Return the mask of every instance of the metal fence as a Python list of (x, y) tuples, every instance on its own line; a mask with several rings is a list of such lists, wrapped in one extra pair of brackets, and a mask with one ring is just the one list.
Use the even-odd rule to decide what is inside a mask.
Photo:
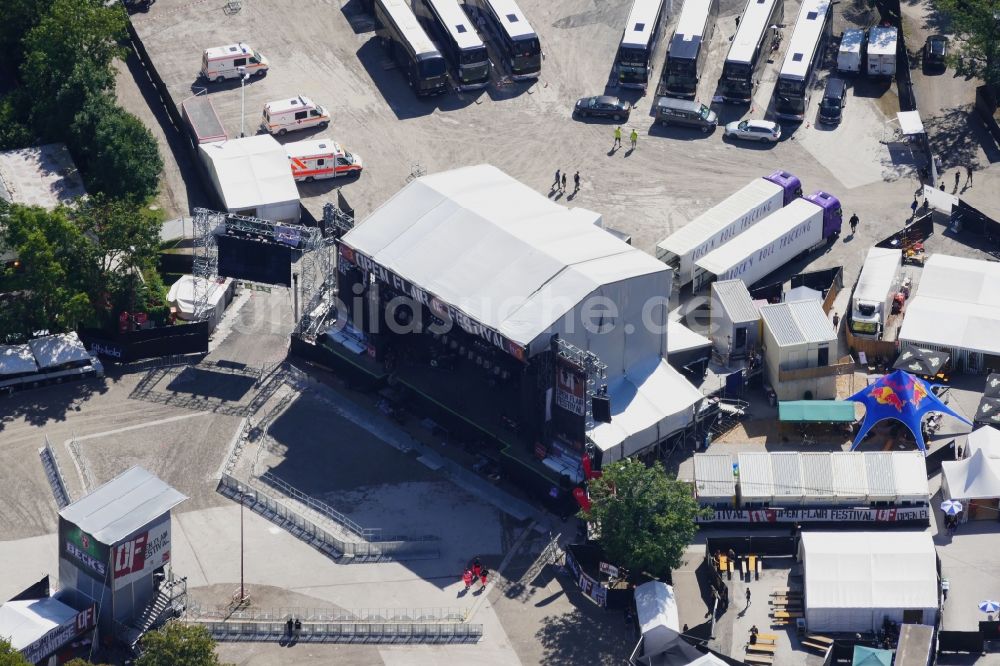
[(229, 607), (204, 608), (199, 604), (190, 604), (185, 614), (185, 619), (204, 622), (217, 621), (271, 622), (283, 622), (290, 618), (296, 618), (303, 622), (322, 623), (374, 623), (378, 624), (411, 623), (431, 624), (436, 623), (465, 623), (469, 618), (470, 609), (457, 607), (409, 608), (368, 608), (358, 609), (281, 607), (269, 609), (247, 609), (233, 610)]
[(229, 498), (245, 503), (247, 507), (323, 553), (335, 559), (345, 556), (359, 560), (369, 561), (435, 558), (439, 555), (435, 540), (383, 541), (372, 542), (364, 541), (346, 541), (315, 522), (293, 510), (257, 487), (242, 483), (228, 473), (223, 473), (217, 491)]
[(39, 455), (48, 480), (53, 491), (54, 497), (59, 509), (61, 509), (68, 505), (71, 501), (64, 477), (59, 466), (58, 459), (55, 452), (52, 448), (47, 435), (44, 437), (45, 445), (39, 449)]
[[(403, 643), (475, 643), (482, 637), (483, 627), (477, 624), (425, 624), (403, 623), (304, 623), (294, 642)], [(206, 628), (216, 641), (256, 642), (268, 641), (278, 642), (289, 639), (285, 622), (245, 622), (220, 621), (216, 622), (192, 622)]]

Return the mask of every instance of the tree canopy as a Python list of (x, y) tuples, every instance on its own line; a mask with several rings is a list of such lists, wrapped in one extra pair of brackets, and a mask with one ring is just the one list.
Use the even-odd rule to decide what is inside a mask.
[(167, 624), (160, 630), (148, 633), (144, 636), (141, 642), (143, 653), (137, 661), (135, 666), (219, 666), (220, 662), (215, 652), (216, 642), (203, 626), (189, 625), (174, 621)]
[(628, 459), (606, 466), (602, 476), (589, 482), (591, 510), (580, 515), (598, 526), (600, 544), (610, 562), (635, 572), (643, 571), (660, 577), (681, 564), (683, 552), (697, 532), (696, 519), (702, 512), (693, 496), (689, 485), (668, 476), (659, 462), (650, 467), (637, 460)]
[(957, 43), (953, 43), (953, 62), (958, 66), (959, 72), (981, 78), (987, 84), (1000, 85), (1000, 7), (996, 0), (937, 0), (937, 8), (950, 19), (953, 29), (960, 39)]
[(8, 640), (0, 637), (0, 666), (32, 666), (31, 662), (27, 661), (19, 651), (14, 649)]

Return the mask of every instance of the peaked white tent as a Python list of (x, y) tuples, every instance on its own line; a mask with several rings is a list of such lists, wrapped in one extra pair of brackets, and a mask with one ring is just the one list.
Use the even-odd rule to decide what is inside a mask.
[(966, 449), (965, 456), (970, 458), (977, 450), (982, 450), (988, 458), (1000, 460), (1000, 431), (990, 426), (984, 426), (970, 433), (967, 437), (965, 449)]
[(1000, 498), (1000, 461), (988, 457), (980, 448), (971, 457), (956, 461), (946, 461), (942, 463), (942, 469), (944, 476), (944, 495), (951, 499), (958, 500), (989, 499)]
[(804, 564), (804, 579), (805, 619), (810, 632), (865, 632), (878, 630), (886, 617), (900, 624), (904, 623), (934, 625), (938, 605), (938, 586), (934, 542), (927, 532), (804, 532), (801, 537), (800, 557)]
[(645, 642), (645, 653), (650, 654), (662, 651), (676, 633), (680, 632), (678, 609), (672, 586), (658, 581), (650, 581), (635, 588), (634, 595), (636, 606), (638, 623)]

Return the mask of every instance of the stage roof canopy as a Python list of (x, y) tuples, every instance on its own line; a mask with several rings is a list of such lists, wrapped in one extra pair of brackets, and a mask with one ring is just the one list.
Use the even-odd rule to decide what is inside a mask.
[(0, 636), (8, 639), (15, 650), (24, 649), (56, 628), (73, 620), (79, 612), (54, 598), (48, 597), (42, 599), (9, 601), (0, 605)]
[(187, 497), (141, 467), (134, 466), (60, 511), (60, 516), (73, 523), (103, 544), (112, 545), (173, 508)]
[(252, 209), (267, 205), (299, 201), (299, 194), (290, 168), (286, 149), (269, 134), (201, 144), (198, 148), (209, 161), (209, 169), (213, 171), (220, 190), (219, 194), (229, 210)]
[(668, 270), (665, 265), (644, 252), (625, 243), (599, 227), (601, 215), (581, 208), (565, 208), (492, 166), (480, 164), (422, 177), (407, 185), (342, 238), (343, 243), (513, 341), (526, 347), (600, 286)]
[(963, 349), (987, 354), (1000, 355), (1000, 293), (995, 286), (1000, 283), (1000, 263), (935, 254), (927, 260), (915, 295), (907, 305), (899, 337), (900, 341), (957, 349)]

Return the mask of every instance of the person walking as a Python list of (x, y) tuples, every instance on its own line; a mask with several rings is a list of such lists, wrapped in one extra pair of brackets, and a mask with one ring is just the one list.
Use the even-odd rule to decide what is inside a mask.
[(850, 226), (852, 235), (856, 233), (856, 230), (859, 223), (859, 219), (856, 213), (853, 213), (849, 221)]
[(473, 578), (472, 573), (469, 569), (466, 569), (462, 576), (462, 580), (465, 585), (466, 592), (471, 586), (473, 582)]
[(614, 131), (614, 136), (613, 151), (615, 147), (621, 147), (621, 139), (622, 133), (621, 126), (618, 126)]
[(746, 590), (745, 598), (746, 596), (746, 607), (748, 608), (751, 602), (751, 591), (748, 587)]
[(911, 208), (912, 213), (911, 217), (915, 218), (917, 209), (919, 204), (916, 197), (915, 196), (910, 206)]
[(574, 175), (574, 190), (573, 194), (575, 195), (580, 189), (580, 180), (581, 182), (579, 171), (576, 171)]
[(286, 633), (289, 639), (293, 638), (294, 624), (293, 620), (290, 616), (286, 623)]
[(635, 150), (637, 146), (638, 133), (634, 128), (630, 134), (631, 150)]
[(480, 574), (480, 581), (482, 586), (481, 590), (486, 588), (488, 580), (488, 572), (484, 567)]
[(838, 328), (839, 323), (840, 319), (839, 315), (836, 311), (833, 316), (833, 326), (835, 330), (835, 332)]
[(971, 165), (966, 165), (967, 179), (967, 186), (971, 186), (973, 181), (973, 169)]
[(474, 578), (478, 578), (483, 568), (480, 560), (478, 557), (474, 559), (472, 566), (472, 574)]
[(955, 175), (955, 183), (954, 188), (957, 192), (960, 182), (960, 180), (961, 174), (959, 170), (956, 170)]
[(562, 174), (561, 185), (561, 192), (565, 192), (567, 188), (567, 175), (565, 172)]
[(561, 179), (561, 172), (558, 168), (555, 173), (555, 178), (553, 183), (551, 187), (552, 190), (556, 190), (559, 186)]
[(296, 618), (294, 624), (294, 628), (296, 642), (301, 637), (302, 623), (300, 618)]

